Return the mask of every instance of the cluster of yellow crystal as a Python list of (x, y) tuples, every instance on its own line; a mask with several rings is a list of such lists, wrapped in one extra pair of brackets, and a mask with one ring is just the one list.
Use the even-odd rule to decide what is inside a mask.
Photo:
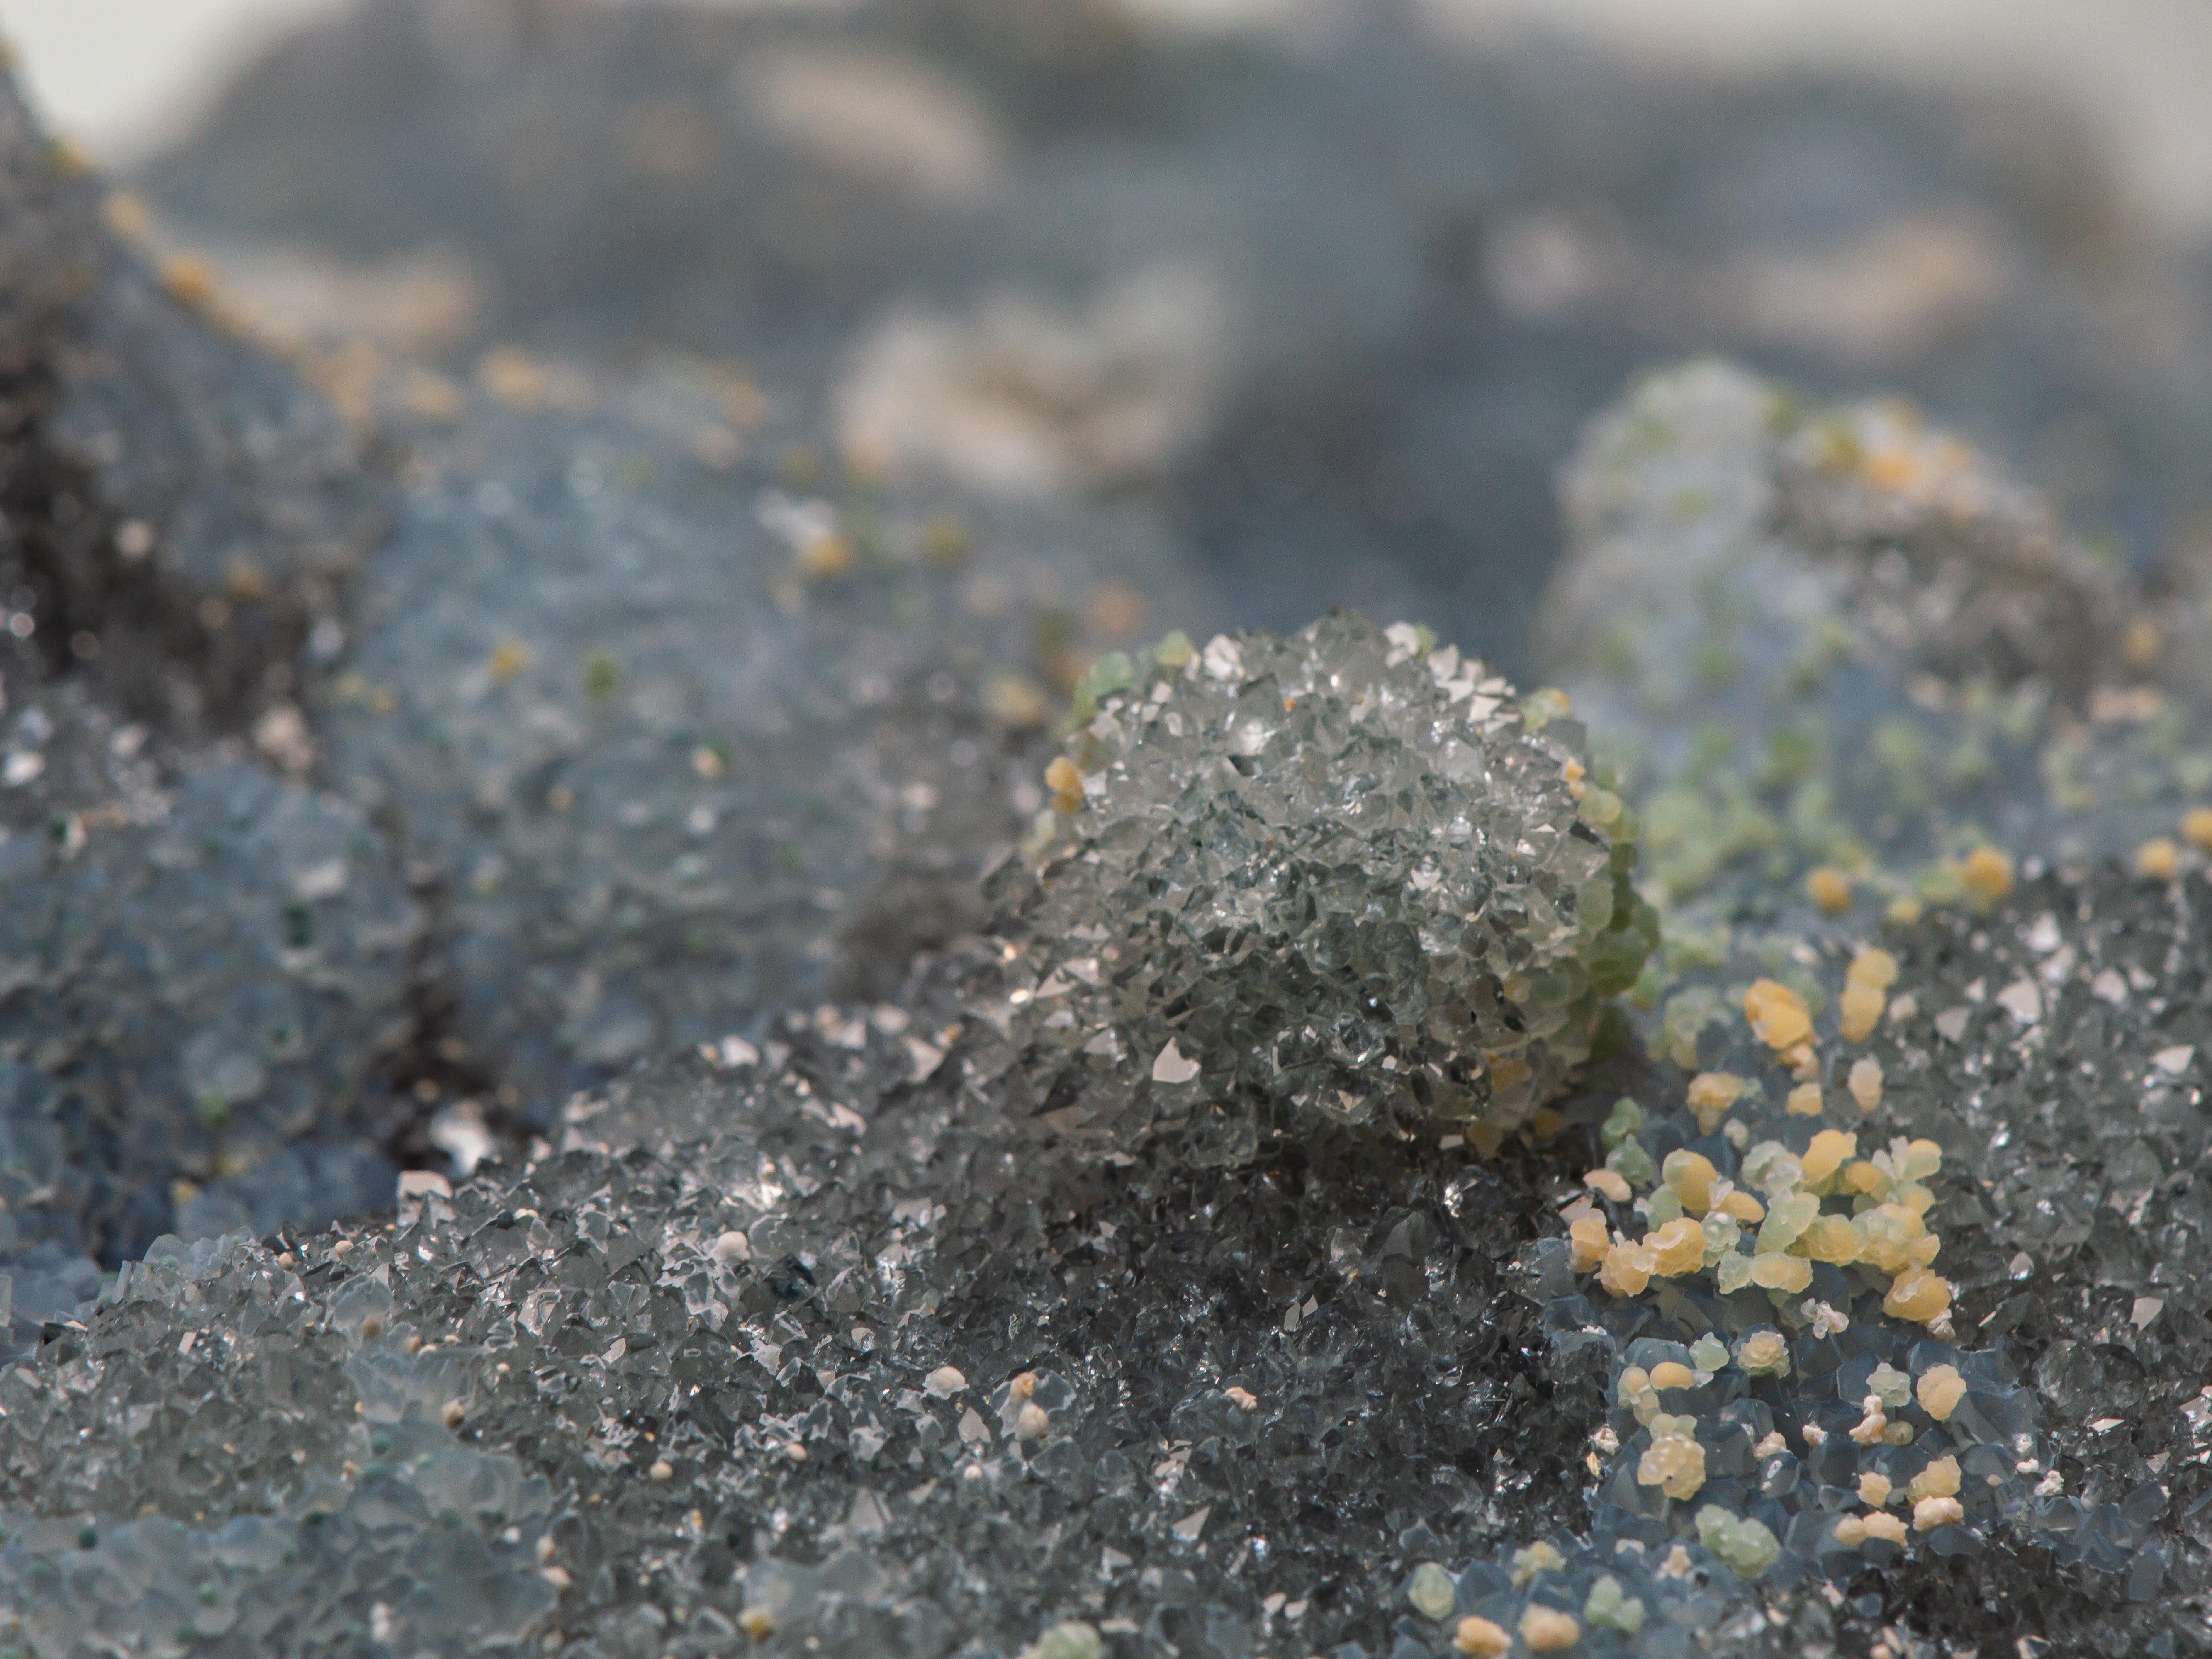
[[(1866, 1264), (1892, 1277), (1884, 1311), (1923, 1325), (1947, 1311), (1950, 1285), (1929, 1269), (1941, 1244), (1924, 1220), (1935, 1196), (1924, 1182), (1941, 1168), (1942, 1151), (1933, 1141), (1894, 1139), (1888, 1147), (1861, 1158), (1856, 1133), (1829, 1128), (1819, 1131), (1802, 1156), (1765, 1140), (1751, 1147), (1743, 1162), (1744, 1178), (1765, 1194), (1765, 1200), (1718, 1175), (1710, 1158), (1684, 1149), (1668, 1154), (1648, 1205), (1655, 1225), (1638, 1239), (1610, 1231), (1602, 1215), (1586, 1212), (1570, 1225), (1571, 1261), (1577, 1272), (1596, 1273), (1601, 1287), (1618, 1298), (1642, 1295), (1652, 1279), (1708, 1274), (1723, 1294), (1753, 1285), (1788, 1295), (1808, 1289), (1814, 1263)], [(1832, 1200), (1849, 1205), (1848, 1212), (1824, 1208)], [(1755, 1224), (1747, 1251), (1746, 1231)]]
[[(1616, 1232), (1594, 1209), (1571, 1221), (1569, 1236), (1572, 1265), (1617, 1298), (1640, 1296), (1654, 1279), (1707, 1274), (1724, 1295), (1753, 1285), (1784, 1298), (1809, 1288), (1814, 1262), (1866, 1266), (1890, 1277), (1883, 1311), (1894, 1317), (1927, 1325), (1944, 1319), (1951, 1302), (1951, 1285), (1931, 1268), (1941, 1243), (1925, 1220), (1935, 1197), (1926, 1182), (1941, 1167), (1942, 1150), (1933, 1141), (1898, 1139), (1863, 1158), (1855, 1132), (1823, 1127), (1801, 1155), (1771, 1139), (1750, 1146), (1741, 1163), (1741, 1186), (1720, 1176), (1710, 1158), (1684, 1149), (1668, 1155), (1645, 1205), (1651, 1225), (1639, 1238)], [(1803, 995), (1775, 980), (1761, 978), (1744, 993), (1744, 1014), (1755, 1036), (1803, 1080), (1788, 1092), (1786, 1110), (1792, 1115), (1823, 1116), (1828, 1100), (1819, 1083), (1814, 1018)], [(1856, 953), (1838, 1009), (1844, 1041), (1863, 1042), (1880, 1020), (1899, 967), (1890, 952), (1871, 947)], [(1704, 1133), (1713, 1133), (1751, 1087), (1745, 1079), (1724, 1073), (1701, 1073), (1687, 1085), (1686, 1103)], [(1880, 1104), (1883, 1077), (1878, 1061), (1862, 1056), (1848, 1073), (1849, 1095), (1865, 1111)], [(1589, 1173), (1586, 1184), (1617, 1205), (1632, 1201), (1634, 1189), (1622, 1170), (1610, 1167)]]

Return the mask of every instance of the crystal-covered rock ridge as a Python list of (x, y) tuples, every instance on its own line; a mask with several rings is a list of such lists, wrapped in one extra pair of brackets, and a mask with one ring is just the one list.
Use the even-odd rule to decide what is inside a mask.
[(1287, 638), (1257, 631), (1216, 638), (1200, 652), (1174, 635), (1138, 663), (1109, 660), (1078, 696), (1082, 724), (1050, 775), (1057, 811), (1036, 868), (1009, 864), (996, 879), (1009, 951), (1001, 1006), (1054, 1127), (1124, 1144), (1154, 1134), (1175, 1135), (1199, 1162), (1232, 1163), (1251, 1154), (1264, 1131), (1322, 1121), (1464, 1121), (1474, 1143), (1488, 1146), (1528, 1121), (1592, 1053), (1606, 1000), (1632, 982), (1652, 944), (1653, 921), (1632, 890), (1635, 817), (1585, 769), (1583, 732), (1555, 696), (1519, 697), (1484, 665), (1403, 623), (1387, 629), (1340, 613)]

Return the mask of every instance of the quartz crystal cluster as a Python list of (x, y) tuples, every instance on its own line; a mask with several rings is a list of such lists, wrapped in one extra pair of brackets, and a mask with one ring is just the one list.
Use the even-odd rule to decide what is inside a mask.
[[(167, 1238), (115, 1279), (94, 1328), (56, 1332), (70, 1358), (58, 1371), (19, 1365), (0, 1380), (9, 1444), (8, 1500), (0, 1510), (0, 1640), (15, 1655), (137, 1651), (281, 1655), (477, 1651), (507, 1650), (544, 1617), (556, 1597), (539, 1571), (550, 1521), (549, 1487), (507, 1454), (479, 1449), (453, 1433), (472, 1400), (476, 1355), (423, 1346), (392, 1321), (394, 1301), (378, 1273), (347, 1277), (342, 1261), (304, 1264), (234, 1237), (184, 1247)], [(38, 1445), (100, 1433), (100, 1451), (92, 1458), (53, 1460)]]
[(1653, 920), (1632, 888), (1636, 817), (1586, 771), (1581, 730), (1555, 697), (1522, 698), (1484, 665), (1402, 624), (1388, 629), (1340, 614), (1292, 635), (1222, 635), (1199, 651), (1175, 635), (1137, 663), (1109, 659), (1078, 693), (1079, 728), (1048, 775), (1056, 799), (1040, 869), (1002, 872), (1009, 948), (1004, 1003), (1046, 1110), (1066, 1128), (1125, 1143), (1171, 1133), (1203, 1162), (1250, 1156), (1261, 1130), (1306, 1122), (1449, 1124), (1488, 1150), (1532, 1119), (1590, 1055), (1606, 1002), (1634, 981), (1653, 942)]
[[(2203, 1567), (2202, 1314), (2161, 1276), (2187, 1260), (2185, 1188), (2140, 1173), (2142, 1139), (2057, 1042), (2096, 1019), (2115, 1070), (2177, 1111), (2199, 1083), (2176, 1046), (2205, 1016), (2188, 979), (2173, 1005), (2095, 988), (2197, 944), (2203, 893), (2113, 876), (2037, 884), (2003, 921), (1937, 915), (1893, 935), (1895, 977), (1867, 951), (1821, 955), (1791, 1001), (1768, 988), (1698, 1032), (1692, 1064), (1617, 1062), (1552, 1145), (1500, 1158), (1327, 1124), (1246, 1165), (1200, 1168), (1155, 1145), (1112, 1162), (1035, 1141), (1013, 1042), (966, 994), (1002, 959), (991, 942), (965, 947), (879, 1005), (825, 1005), (581, 1096), (530, 1160), (410, 1200), (393, 1222), (155, 1250), (80, 1324), (61, 1321), (0, 1386), (1, 1565), (19, 1622), (0, 1637), (56, 1655), (190, 1623), (205, 1652), (406, 1652), (505, 1642), (577, 1654), (1133, 1652), (1691, 1653), (1928, 1652), (1972, 1632), (2064, 1652), (2116, 1630), (2139, 1652), (2184, 1652)], [(1885, 1310), (1897, 1274), (1779, 1249), (1806, 1271), (1736, 1280), (1676, 1259), (1591, 1270), (1586, 1222), (1636, 1237), (1722, 1217), (1746, 1245), (1799, 1194), (1865, 1166), (1893, 1183), (1882, 1199), (1942, 1234), (1951, 1334)], [(1960, 1114), (2019, 1088), (2045, 1102), (2051, 1144), (2099, 1150), (2089, 1187), (2024, 1182)], [(2032, 971), (2051, 1002), (2025, 1022), (1990, 975)], [(1871, 1031), (1844, 1035), (1848, 988), (1883, 981)], [(2185, 1170), (2194, 1141), (2157, 1131), (2153, 1156)], [(2041, 1231), (2058, 1189), (2080, 1229)], [(2131, 1224), (2106, 1194), (2148, 1205)]]
[(663, 1062), (568, 1109), (558, 1149), (412, 1203), (392, 1223), (156, 1250), (80, 1326), (63, 1324), (0, 1384), (2, 1643), (59, 1655), (191, 1626), (207, 1654), (448, 1651), (508, 1641), (580, 1655), (1018, 1652), (1061, 1620), (1088, 1624), (1115, 1652), (1372, 1644), (1396, 1599), (1400, 1563), (1491, 1548), (1534, 1517), (1564, 1529), (1577, 1511), (1572, 1451), (1602, 1401), (1590, 1365), (1553, 1369), (1535, 1304), (1516, 1292), (1512, 1254), (1547, 1222), (1523, 1166), (1449, 1159), (1391, 1139), (1331, 1131), (1279, 1162), (1229, 1169), (1046, 1157), (1002, 1110), (1007, 1041), (956, 1000), (976, 963), (947, 962), (891, 1005), (830, 1006), (777, 1023), (772, 1037)]

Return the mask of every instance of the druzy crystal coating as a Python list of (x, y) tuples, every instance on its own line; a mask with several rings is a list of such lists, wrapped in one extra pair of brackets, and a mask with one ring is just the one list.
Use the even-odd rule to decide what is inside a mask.
[(1387, 629), (1340, 613), (1286, 638), (1257, 631), (1217, 637), (1200, 650), (1176, 637), (1103, 693), (1069, 744), (1077, 784), (1033, 878), (1014, 868), (1000, 878), (1019, 955), (1008, 971), (1009, 1013), (1039, 1066), (1059, 1067), (1053, 1091), (1072, 1127), (1121, 1139), (1176, 1133), (1206, 1162), (1248, 1156), (1262, 1129), (1312, 1121), (1464, 1123), (1487, 1143), (1528, 1121), (1590, 1055), (1604, 1002), (1632, 982), (1651, 944), (1651, 920), (1630, 886), (1635, 819), (1616, 796), (1586, 780), (1582, 729), (1551, 699), (1524, 700), (1485, 665), (1402, 623)]
[[(2155, 605), (1988, 460), (1893, 402), (1825, 407), (1713, 365), (1654, 378), (1601, 422), (1571, 470), (1556, 695), (1510, 692), (1552, 523), (1523, 499), (1628, 343), (1573, 366), (1532, 289), (1589, 226), (1537, 204), (1565, 154), (1621, 156), (1672, 124), (1767, 164), (1739, 112), (1592, 122), (1589, 96), (1513, 112), (1395, 22), (1293, 51), (1159, 40), (1120, 1), (868, 7), (832, 17), (546, 6), (469, 46), (466, 0), (374, 0), (255, 82), (246, 151), (289, 151), (341, 227), (378, 153), (447, 136), (391, 203), (435, 193), (507, 278), (442, 368), (346, 351), (309, 368), (378, 441), (370, 457), (187, 268), (159, 274), (100, 231), (96, 192), (0, 99), (0, 1655), (1053, 1659), (2181, 1653), (2204, 1644), (2212, 1507), (2204, 1177), (2212, 751), (2204, 747), (2205, 574), (2175, 560)], [(905, 225), (753, 119), (793, 67), (867, 113), (969, 111), (1022, 200)], [(1208, 635), (1200, 546), (1247, 621), (1357, 598), (1485, 647), (1488, 665), (1357, 619), (1081, 663), (1153, 613)], [(1133, 323), (1163, 224), (1216, 228), (1200, 352)], [(537, 354), (666, 327), (675, 292), (700, 359), (586, 371)], [(1016, 509), (913, 490), (914, 443), (1048, 492)], [(1632, 246), (1684, 210), (1662, 189), (1594, 272), (1644, 305), (1667, 276)], [(1312, 425), (1329, 453), (1311, 468), (1254, 466), (1255, 433)], [(910, 348), (810, 386), (825, 331)], [(815, 392), (839, 407), (885, 477), (828, 460)], [(1618, 775), (1586, 754), (1576, 723), (1644, 739)], [(1033, 824), (992, 916), (971, 877)], [(1338, 260), (1335, 302), (1301, 311), (1313, 253)], [(310, 155), (286, 106), (356, 126)], [(1073, 20), (936, 38), (949, 15)], [(854, 415), (886, 368), (903, 430)], [(1492, 307), (1461, 303), (1473, 225)], [(1627, 878), (1671, 907), (1662, 952)], [(2051, 386), (1996, 419), (2045, 427)], [(626, 266), (582, 267), (615, 223)], [(1289, 184), (1240, 215), (1256, 169)], [(1045, 732), (1073, 689), (1066, 754)]]

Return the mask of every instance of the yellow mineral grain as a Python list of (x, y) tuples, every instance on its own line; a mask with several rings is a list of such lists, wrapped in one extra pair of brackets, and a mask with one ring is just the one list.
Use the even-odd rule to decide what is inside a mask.
[(1878, 1513), (1864, 1517), (1864, 1536), (1902, 1546), (1906, 1537), (1906, 1526), (1901, 1517), (1884, 1513)]
[(1871, 1113), (1877, 1109), (1882, 1099), (1884, 1073), (1879, 1061), (1869, 1055), (1854, 1061), (1847, 1078), (1847, 1089), (1863, 1112)]
[(1814, 868), (1808, 876), (1806, 884), (1808, 899), (1821, 913), (1831, 915), (1839, 915), (1849, 908), (1852, 901), (1850, 878), (1843, 871), (1829, 865)]
[(1523, 1613), (1520, 1622), (1521, 1637), (1531, 1652), (1541, 1653), (1563, 1651), (1577, 1645), (1581, 1632), (1578, 1620), (1571, 1614), (1538, 1604), (1531, 1604)]
[(1695, 1385), (1695, 1376), (1689, 1367), (1677, 1361), (1668, 1360), (1661, 1362), (1651, 1368), (1650, 1374), (1651, 1386), (1662, 1390), (1687, 1389)]
[(1658, 1402), (1649, 1372), (1640, 1366), (1630, 1365), (1625, 1368), (1616, 1384), (1616, 1400), (1636, 1413), (1640, 1422), (1650, 1420), (1646, 1407), (1656, 1412)]
[(1845, 1041), (1854, 1042), (1863, 1042), (1874, 1032), (1887, 1002), (1884, 992), (1869, 984), (1854, 980), (1847, 982), (1838, 1001), (1839, 1032)]
[(1571, 1267), (1577, 1273), (1595, 1271), (1605, 1259), (1612, 1243), (1604, 1218), (1589, 1213), (1577, 1218), (1569, 1227)]
[(1785, 1104), (1787, 1114), (1794, 1115), (1820, 1116), (1825, 1109), (1822, 1090), (1817, 1081), (1800, 1085), (1790, 1091), (1786, 1098)]
[(1884, 1311), (1892, 1316), (1923, 1324), (1942, 1316), (1949, 1309), (1952, 1291), (1948, 1281), (1923, 1267), (1913, 1267), (1897, 1275), (1883, 1303)]
[(1647, 1246), (1623, 1240), (1612, 1244), (1599, 1271), (1599, 1284), (1610, 1294), (1620, 1299), (1641, 1295), (1647, 1287), (1656, 1266), (1656, 1254)]
[(1757, 1224), (1764, 1218), (1766, 1208), (1756, 1196), (1741, 1190), (1732, 1190), (1723, 1197), (1715, 1207), (1719, 1212), (1747, 1224)]
[(1812, 1272), (1810, 1261), (1778, 1251), (1759, 1253), (1753, 1257), (1750, 1271), (1751, 1282), (1763, 1288), (1793, 1294), (1805, 1291), (1811, 1283)]
[(161, 262), (158, 274), (161, 285), (179, 303), (204, 313), (216, 302), (217, 289), (212, 268), (204, 260), (190, 255), (176, 255)]
[(1932, 1461), (1909, 1481), (1905, 1494), (1908, 1502), (1915, 1504), (1928, 1497), (1955, 1497), (1960, 1490), (1961, 1470), (1956, 1456), (1946, 1455)]
[(1972, 902), (1978, 908), (1985, 908), (2008, 896), (2014, 884), (2014, 869), (2013, 859), (2002, 850), (1984, 844), (1970, 854), (1958, 869), (1959, 878)]
[(1838, 1543), (1848, 1548), (1855, 1548), (1863, 1544), (1867, 1536), (1866, 1522), (1859, 1517), (1848, 1516), (1839, 1519), (1834, 1525), (1832, 1535)]
[(1683, 1216), (1668, 1222), (1646, 1237), (1645, 1245), (1654, 1252), (1656, 1275), (1673, 1278), (1698, 1271), (1703, 1266), (1705, 1242), (1703, 1231), (1696, 1221)]
[(1864, 1414), (1861, 1421), (1849, 1431), (1849, 1437), (1860, 1446), (1870, 1448), (1886, 1443), (1887, 1431), (1890, 1425), (1877, 1398), (1870, 1395), (1864, 1401)]
[(2201, 850), (2212, 854), (2212, 807), (2199, 807), (2190, 810), (2185, 816), (2182, 823), (2182, 833), (2185, 838)]
[(1851, 983), (1863, 983), (1885, 993), (1896, 980), (1900, 967), (1893, 953), (1877, 947), (1866, 947), (1857, 952), (1847, 971), (1847, 981)]
[(1914, 1505), (1912, 1524), (1915, 1530), (1927, 1532), (1942, 1525), (1963, 1523), (1965, 1517), (1964, 1506), (1954, 1497), (1930, 1497), (1921, 1499)]
[(1860, 458), (1860, 472), (1868, 483), (1885, 492), (1905, 495), (1917, 494), (1926, 489), (1936, 474), (1930, 463), (1934, 447), (1915, 444), (1908, 434), (1889, 437), (1867, 447)]
[(1778, 1054), (1808, 1041), (1812, 1034), (1811, 1016), (1802, 996), (1774, 979), (1761, 979), (1754, 981), (1744, 995), (1745, 1013), (1754, 1034)]
[(851, 574), (857, 559), (852, 544), (847, 538), (831, 532), (809, 537), (796, 550), (796, 565), (801, 578), (811, 582), (836, 580)]
[(1790, 1368), (1790, 1358), (1788, 1344), (1779, 1333), (1770, 1328), (1753, 1331), (1742, 1340), (1738, 1351), (1738, 1358), (1744, 1370), (1753, 1376), (1776, 1376), (1786, 1374)]
[(1802, 1255), (1810, 1260), (1837, 1265), (1845, 1265), (1856, 1260), (1860, 1243), (1856, 1232), (1847, 1218), (1838, 1216), (1822, 1216), (1808, 1226), (1792, 1247), (1793, 1253)]
[(1686, 1098), (1703, 1133), (1711, 1133), (1722, 1118), (1742, 1094), (1746, 1086), (1744, 1079), (1728, 1073), (1701, 1073), (1691, 1079)]
[(1918, 1379), (1915, 1389), (1918, 1402), (1929, 1417), (1938, 1422), (1948, 1420), (1966, 1392), (1966, 1383), (1954, 1366), (1940, 1364), (1932, 1367)]
[(495, 646), (489, 658), (489, 672), (492, 684), (503, 686), (512, 682), (529, 666), (532, 658), (529, 647), (520, 641), (505, 640)]
[(1454, 1649), (1472, 1659), (1502, 1659), (1510, 1651), (1513, 1638), (1505, 1629), (1488, 1619), (1470, 1615), (1459, 1620), (1453, 1641)]
[(2146, 841), (2136, 849), (2134, 862), (2137, 872), (2148, 879), (2171, 882), (2179, 869), (2180, 848), (2173, 840), (2166, 836), (2154, 836)]
[(1801, 1159), (1802, 1179), (1805, 1187), (1817, 1191), (1826, 1189), (1846, 1162), (1857, 1157), (1857, 1141), (1856, 1133), (1830, 1129), (1814, 1133)]
[[(1638, 1484), (1658, 1486), (1666, 1496), (1679, 1501), (1693, 1497), (1705, 1481), (1705, 1456), (1704, 1448), (1688, 1431), (1656, 1432), (1656, 1421), (1654, 1439), (1638, 1461), (1636, 1478)], [(1687, 1419), (1675, 1419), (1671, 1422), (1688, 1422)]]
[(1857, 1495), (1861, 1502), (1872, 1509), (1881, 1509), (1889, 1502), (1893, 1491), (1893, 1484), (1887, 1476), (1875, 1471), (1868, 1471), (1860, 1475), (1857, 1486)]
[(1918, 1264), (1911, 1250), (1915, 1243), (1927, 1235), (1923, 1217), (1907, 1206), (1892, 1200), (1877, 1205), (1853, 1217), (1853, 1224), (1862, 1243), (1857, 1259), (1894, 1275)]
[(1562, 1553), (1548, 1540), (1540, 1540), (1527, 1547), (1515, 1551), (1511, 1559), (1511, 1582), (1516, 1589), (1526, 1588), (1540, 1572), (1562, 1571), (1565, 1564)]
[(1713, 1184), (1717, 1174), (1714, 1165), (1702, 1155), (1682, 1148), (1668, 1154), (1662, 1165), (1662, 1180), (1686, 1211), (1702, 1215), (1711, 1206)]
[(1628, 1203), (1633, 1195), (1626, 1179), (1617, 1170), (1605, 1167), (1587, 1171), (1583, 1178), (1584, 1185), (1616, 1203)]
[(1044, 783), (1051, 793), (1054, 806), (1063, 814), (1073, 814), (1082, 805), (1083, 793), (1081, 773), (1072, 759), (1064, 755), (1054, 758), (1046, 769)]

